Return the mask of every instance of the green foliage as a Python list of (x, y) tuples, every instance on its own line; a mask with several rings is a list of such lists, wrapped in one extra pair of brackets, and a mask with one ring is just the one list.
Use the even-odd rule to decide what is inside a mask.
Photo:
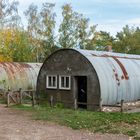
[(98, 34), (98, 36), (95, 40), (96, 51), (97, 50), (101, 50), (105, 51), (107, 46), (113, 46), (114, 39), (111, 35), (110, 37), (110, 34), (104, 31), (100, 31)]
[(21, 18), (18, 14), (18, 7), (19, 1), (14, 1), (10, 3), (9, 0), (2, 0), (0, 3), (1, 7), (0, 14), (0, 61), (10, 61), (43, 62), (47, 56), (56, 50), (62, 48), (77, 48), (95, 50), (99, 50), (103, 51), (106, 50), (107, 46), (112, 46), (114, 52), (117, 52), (133, 54), (140, 54), (140, 29), (137, 27), (129, 27), (127, 24), (121, 31), (117, 33), (116, 37), (113, 37), (108, 33), (104, 31), (96, 31), (97, 25), (93, 25), (89, 26), (89, 19), (85, 17), (82, 13), (75, 12), (70, 4), (66, 4), (62, 6), (62, 21), (59, 26), (57, 31), (56, 28), (56, 20), (57, 16), (55, 12), (55, 4), (51, 3), (46, 3), (48, 2), (42, 4), (42, 8), (39, 10), (36, 4), (31, 4), (24, 13), (26, 17), (27, 21), (27, 28), (21, 27)]
[(116, 41), (114, 43), (114, 49), (117, 53), (118, 52), (133, 54), (140, 54), (140, 30), (137, 26), (137, 28), (131, 27), (131, 28), (127, 25), (126, 25), (121, 32), (119, 32), (116, 36)]
[(3, 95), (2, 94), (4, 93), (0, 94), (0, 104), (6, 104), (7, 103), (6, 99), (2, 97)]
[(137, 134), (135, 130), (129, 130), (131, 131), (127, 131), (127, 135), (131, 136), (135, 136)]
[[(30, 108), (31, 110), (35, 110), (33, 112), (33, 118), (36, 120), (42, 120), (55, 122), (61, 125), (64, 125), (70, 127), (74, 129), (83, 129), (88, 130), (92, 132), (110, 133), (117, 134), (123, 133), (123, 134), (135, 137), (139, 137), (138, 134), (140, 126), (140, 113), (134, 113), (130, 114), (126, 113), (110, 113), (98, 112), (94, 112), (83, 110), (79, 110), (65, 109), (60, 107), (60, 105), (54, 108), (50, 108), (48, 105), (44, 104), (43, 105), (35, 107), (34, 109), (32, 108)], [(21, 106), (20, 105), (20, 109), (25, 110), (26, 107), (21, 108)], [(15, 107), (19, 109), (19, 107), (17, 106)], [(29, 108), (28, 106), (27, 109), (29, 109)]]
[(89, 20), (89, 19), (83, 17), (82, 13), (81, 15), (78, 15), (80, 16), (76, 19), (78, 19), (77, 24), (78, 22), (77, 26), (78, 25), (77, 29), (78, 35), (78, 45), (79, 45), (81, 49), (86, 49), (87, 45), (88, 42), (87, 42), (89, 35), (88, 29), (89, 25), (88, 26), (89, 22), (88, 24)]
[(89, 26), (89, 19), (84, 17), (83, 14), (78, 13), (74, 11), (73, 10), (70, 4), (67, 4), (62, 7), (62, 12), (63, 20), (61, 24), (60, 23), (59, 31), (60, 35), (59, 36), (59, 43), (62, 48), (78, 48), (76, 47), (83, 49), (87, 49), (90, 44), (91, 46), (91, 40), (88, 38), (95, 36), (95, 30), (96, 26)]
[(60, 109), (64, 108), (64, 104), (60, 102), (61, 103), (57, 103), (55, 106), (56, 108), (60, 108)]
[(23, 104), (25, 105), (20, 104), (22, 105), (16, 105), (10, 106), (10, 108), (14, 108), (25, 111), (29, 110), (30, 111), (34, 111), (34, 108), (31, 106)]
[(62, 48), (72, 48), (76, 47), (77, 40), (76, 33), (77, 35), (76, 28), (76, 21), (77, 21), (76, 19), (77, 13), (73, 12), (71, 5), (67, 4), (62, 7), (62, 12), (63, 20), (61, 24), (60, 23), (59, 31), (60, 35), (59, 39), (59, 43)]
[(6, 31), (6, 29), (2, 31), (0, 31), (0, 35), (2, 38), (2, 42), (0, 42), (0, 46), (5, 45), (0, 49), (1, 53), (5, 59), (2, 58), (1, 62), (2, 61), (14, 61), (19, 62), (17, 61), (24, 62), (31, 61), (32, 59), (31, 53), (31, 49), (29, 45), (29, 42), (27, 33), (25, 32), (21, 29), (16, 29), (10, 28), (12, 29), (7, 29)]
[(13, 61), (20, 62), (25, 62), (32, 61), (32, 54), (31, 56), (32, 52), (32, 48), (30, 46), (29, 42), (28, 35), (27, 33), (23, 31), (17, 30), (15, 34), (16, 36), (16, 37), (12, 43), (10, 47), (10, 50), (14, 50), (11, 57), (12, 57)]
[(28, 10), (26, 10), (25, 14), (28, 21), (28, 33), (30, 41), (30, 44), (32, 47), (33, 52), (35, 61), (40, 62), (44, 61), (45, 58), (51, 53), (56, 50), (55, 39), (54, 35), (55, 23), (55, 18), (56, 14), (53, 11), (53, 9), (55, 5), (50, 3), (43, 3), (42, 6), (42, 8), (40, 12), (39, 13), (38, 8), (36, 5), (32, 4), (29, 6)]
[(41, 42), (40, 40), (40, 36), (38, 32), (39, 32), (40, 29), (39, 29), (41, 25), (40, 21), (40, 17), (38, 11), (38, 7), (35, 5), (33, 4), (32, 3), (24, 13), (26, 17), (28, 22), (27, 31), (29, 40), (30, 46), (32, 49), (33, 56), (32, 56), (34, 61), (39, 62), (39, 57), (41, 54), (40, 42)]
[(56, 13), (53, 11), (55, 4), (49, 3), (43, 3), (42, 10), (40, 13), (41, 18), (42, 28), (40, 28), (40, 32), (41, 30), (40, 35), (41, 35), (43, 39), (42, 40), (42, 60), (43, 62), (45, 58), (57, 49), (57, 46), (55, 44), (55, 37), (54, 32), (56, 24), (55, 17), (56, 17)]
[(134, 137), (134, 140), (140, 140), (140, 137)]

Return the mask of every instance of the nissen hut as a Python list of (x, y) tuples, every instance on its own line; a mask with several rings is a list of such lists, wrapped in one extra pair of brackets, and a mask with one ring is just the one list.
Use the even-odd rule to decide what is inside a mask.
[(120, 53), (104, 52), (84, 50), (78, 49), (79, 50), (71, 49), (60, 49), (48, 57), (45, 61), (39, 73), (37, 84), (37, 88), (38, 98), (43, 94), (46, 96), (48, 101), (53, 100), (53, 104), (59, 103), (63, 103), (65, 107), (73, 108), (75, 105), (79, 108), (86, 108), (90, 110), (93, 110), (98, 108), (101, 100), (103, 105), (114, 105), (121, 102), (121, 100), (128, 101), (134, 101), (140, 99), (140, 56), (136, 55), (118, 54)]

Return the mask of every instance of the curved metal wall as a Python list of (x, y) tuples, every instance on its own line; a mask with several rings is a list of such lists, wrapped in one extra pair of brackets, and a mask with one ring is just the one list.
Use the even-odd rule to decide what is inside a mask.
[(15, 90), (19, 90), (19, 88), (21, 88), (25, 90), (30, 89), (34, 89), (36, 88), (36, 84), (37, 78), (40, 68), (42, 64), (40, 63), (25, 63), (9, 62), (0, 62), (0, 88), (1, 90), (8, 89)]
[(101, 97), (103, 101), (103, 104), (110, 105), (111, 105), (115, 104), (119, 102), (123, 99), (125, 101), (134, 101), (140, 99), (140, 56), (138, 55), (131, 55), (116, 53), (106, 52), (94, 51), (82, 50), (78, 49), (77, 51), (86, 57), (90, 62), (93, 66), (96, 72), (99, 79), (100, 87)]

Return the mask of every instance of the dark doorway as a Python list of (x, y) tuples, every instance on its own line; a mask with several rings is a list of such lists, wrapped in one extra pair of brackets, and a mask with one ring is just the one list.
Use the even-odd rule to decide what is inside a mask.
[(78, 106), (80, 108), (87, 108), (87, 77), (85, 76), (77, 76), (77, 88), (78, 92), (77, 96)]

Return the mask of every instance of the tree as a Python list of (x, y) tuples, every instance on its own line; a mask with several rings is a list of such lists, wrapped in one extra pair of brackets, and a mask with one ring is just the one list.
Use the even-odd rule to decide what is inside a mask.
[(29, 35), (30, 41), (31, 46), (33, 50), (34, 56), (35, 57), (37, 62), (42, 62), (46, 57), (48, 55), (53, 52), (56, 48), (55, 41), (54, 33), (55, 27), (55, 18), (56, 14), (53, 11), (53, 9), (55, 5), (50, 3), (43, 3), (42, 6), (42, 8), (40, 12), (38, 12), (38, 9), (36, 5), (32, 4), (29, 6), (28, 10), (25, 11), (25, 14), (28, 21), (28, 25), (27, 29), (28, 29), (27, 31)]
[(120, 52), (132, 54), (140, 54), (140, 29), (137, 27), (138, 28), (130, 27), (127, 25), (126, 25), (121, 32), (117, 33), (116, 38), (115, 44), (114, 45), (114, 49), (116, 52)]
[(12, 1), (10, 4), (9, 0), (0, 0), (0, 28), (9, 27), (17, 27), (20, 23), (20, 16), (18, 14), (18, 6), (19, 2), (17, 1)]
[(8, 43), (9, 45), (12, 39), (11, 35), (12, 37), (12, 33), (11, 33), (7, 30), (2, 29), (4, 30), (2, 30), (1, 28), (0, 33), (0, 59), (1, 63), (3, 61), (13, 61), (11, 55), (11, 49), (9, 52)]
[[(3, 45), (0, 50), (0, 57), (1, 61), (14, 61), (19, 62), (19, 61), (23, 62), (27, 62), (32, 61), (32, 57), (31, 48), (29, 47), (29, 43), (28, 36), (26, 32), (20, 29), (15, 29), (9, 28), (11, 29), (4, 29), (0, 31), (0, 38), (1, 39), (2, 39)], [(1, 40), (0, 39), (0, 42), (1, 42)]]
[(77, 15), (77, 13), (74, 13), (72, 9), (71, 5), (67, 4), (63, 6), (62, 8), (62, 12), (63, 20), (61, 24), (60, 23), (59, 32), (59, 43), (62, 48), (73, 48), (77, 46), (77, 36), (78, 38), (77, 32), (77, 28), (76, 23), (77, 19), (74, 17), (78, 17), (74, 15)]
[(95, 34), (99, 36), (96, 36), (96, 37), (94, 41), (95, 47), (96, 45), (95, 49), (98, 50), (102, 50), (102, 51), (106, 50), (106, 47), (109, 46), (113, 46), (114, 40), (114, 38), (108, 33), (104, 31), (95, 32), (97, 33)]
[(76, 32), (77, 30), (78, 35), (78, 39), (76, 40), (78, 40), (78, 44), (81, 49), (86, 49), (88, 41), (87, 43), (87, 41), (89, 37), (89, 35), (90, 35), (88, 31), (89, 25), (88, 26), (89, 22), (89, 19), (85, 18), (82, 14), (78, 14), (77, 12), (77, 15), (75, 19), (76, 19), (77, 28)]
[(39, 30), (41, 25), (40, 22), (40, 17), (38, 11), (38, 7), (35, 5), (33, 4), (32, 3), (24, 13), (27, 19), (28, 23), (27, 29), (28, 35), (30, 42), (30, 47), (32, 48), (32, 52), (34, 55), (34, 61), (38, 62), (40, 61), (39, 59), (40, 53), (41, 55), (40, 44), (40, 39)]
[(88, 39), (87, 40), (87, 44), (86, 49), (91, 50), (96, 50), (96, 47), (95, 40), (98, 39), (99, 35), (98, 31), (97, 33), (96, 30), (97, 25), (92, 25), (94, 26), (90, 26), (89, 35)]
[(8, 49), (13, 50), (12, 53), (11, 58), (14, 60), (12, 61), (19, 62), (32, 62), (34, 61), (33, 57), (32, 48), (30, 46), (30, 40), (29, 40), (27, 32), (26, 32), (23, 30), (15, 30), (15, 34), (14, 32), (15, 36), (14, 39), (9, 47), (11, 47)]
[[(13, 29), (14, 27), (14, 29), (19, 28), (20, 24), (20, 16), (18, 14), (18, 3), (19, 5), (18, 1), (15, 1), (9, 2), (9, 0), (0, 0), (0, 55), (2, 60), (7, 61), (12, 61), (12, 58), (10, 58), (12, 50), (10, 50), (10, 51), (6, 48), (8, 48), (7, 44), (8, 45), (10, 41), (13, 37), (12, 32), (11, 32)], [(9, 51), (9, 55), (8, 52), (8, 50)]]
[(49, 3), (43, 3), (41, 13), (40, 11), (41, 18), (41, 22), (42, 24), (40, 30), (40, 34), (42, 38), (42, 50), (43, 48), (42, 53), (42, 62), (46, 57), (47, 56), (49, 55), (58, 48), (56, 46), (55, 43), (56, 39), (54, 34), (56, 21), (55, 20), (56, 14), (57, 13), (53, 12), (53, 10), (55, 6), (55, 4)]
[(91, 35), (92, 37), (94, 33), (90, 30), (96, 27), (94, 26), (90, 26), (89, 28), (89, 19), (84, 17), (83, 14), (80, 14), (74, 11), (73, 10), (70, 4), (67, 4), (62, 7), (62, 12), (63, 20), (61, 24), (60, 23), (59, 34), (59, 42), (61, 47), (66, 48), (74, 48), (78, 47), (79, 48), (84, 49), (88, 48), (88, 42)]

